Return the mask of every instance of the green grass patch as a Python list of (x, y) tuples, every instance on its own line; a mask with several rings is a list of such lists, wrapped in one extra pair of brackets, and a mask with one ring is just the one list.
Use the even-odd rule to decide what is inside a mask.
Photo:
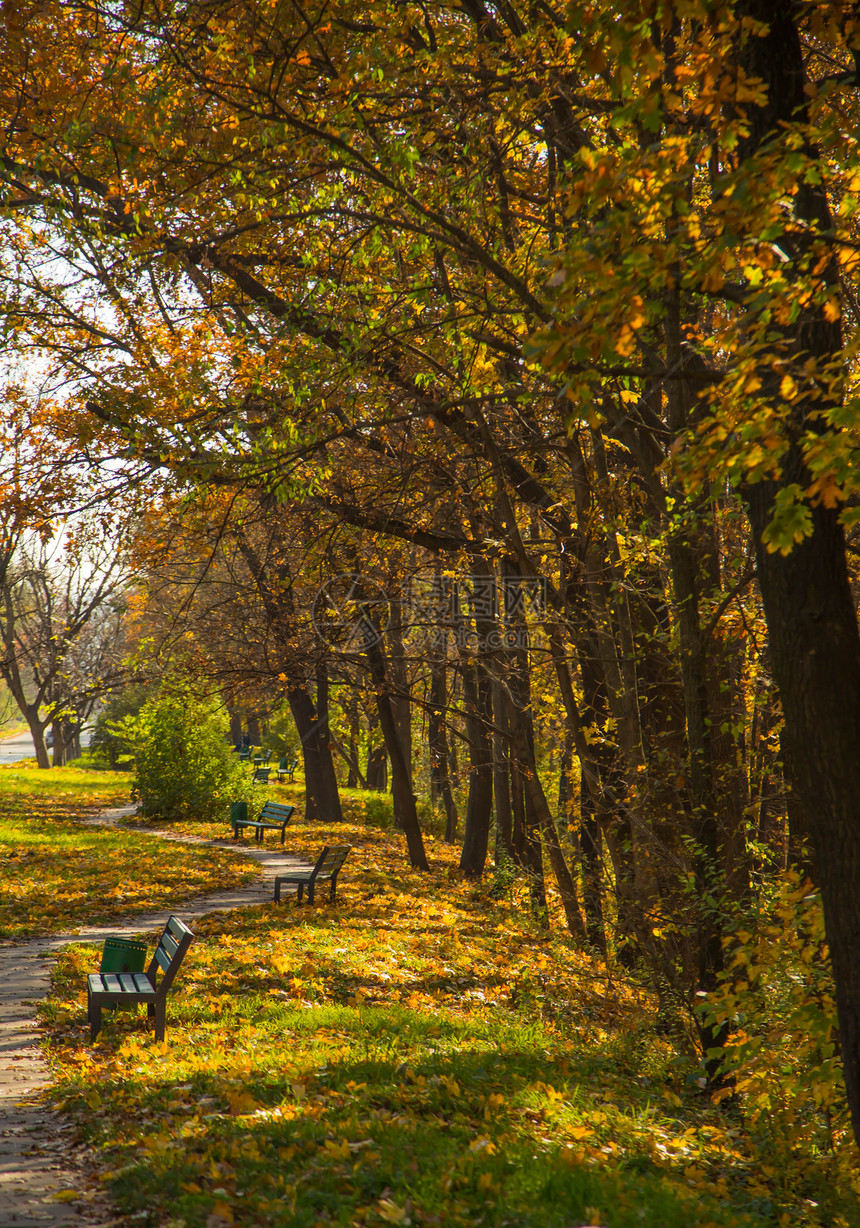
[(228, 851), (173, 844), (168, 845), (144, 834), (107, 827), (85, 826), (82, 821), (105, 809), (128, 803), (129, 775), (70, 767), (41, 771), (25, 763), (0, 767), (0, 941), (20, 941), (39, 934), (58, 933), (85, 924), (107, 923), (145, 909), (173, 907), (196, 895), (234, 887), (255, 879), (258, 868)]
[(616, 1228), (745, 1228), (752, 1225), (837, 1227), (857, 1224), (855, 1153), (847, 1144), (787, 1171), (767, 1167), (737, 1108), (714, 1104), (699, 1085), (701, 1071), (684, 1047), (656, 1032), (657, 1006), (646, 992), (573, 945), (559, 928), (549, 935), (531, 927), (522, 910), (458, 878), (452, 849), (429, 839), (430, 875), (409, 871), (395, 833), (347, 825), (291, 829), (290, 850), (311, 857), (323, 843), (345, 838), (356, 846), (345, 867), (336, 905), (269, 905), (203, 918), (169, 999), (167, 1042), (155, 1045), (143, 1014), (116, 1012), (91, 1046), (85, 1022), (85, 973), (98, 965), (98, 950), (82, 945), (66, 950), (58, 965), (53, 996), (44, 1006), (56, 1096), (100, 1154), (109, 1186), (122, 1211), (159, 1228), (220, 1228), (231, 1225), (401, 1225), (564, 1228), (587, 1223)]

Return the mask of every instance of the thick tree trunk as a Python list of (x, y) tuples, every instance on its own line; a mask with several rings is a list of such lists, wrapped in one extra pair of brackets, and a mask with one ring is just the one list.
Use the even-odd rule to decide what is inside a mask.
[(769, 632), (773, 673), (780, 691), (785, 721), (784, 740), (790, 755), (794, 780), (814, 844), (815, 870), (822, 893), (828, 939), (836, 987), (841, 1052), (855, 1135), (860, 1142), (860, 753), (860, 636), (847, 574), (843, 534), (834, 511), (822, 508), (813, 509), (813, 534), (785, 556), (767, 552), (760, 539), (773, 513), (774, 486), (755, 486), (749, 493), (750, 511), (757, 538), (759, 577)]
[[(794, 484), (807, 490), (811, 478), (795, 443), (783, 460), (778, 482), (760, 482), (746, 491), (755, 540), (758, 574), (768, 626), (773, 673), (779, 689), (785, 720), (785, 740), (793, 775), (813, 841), (836, 989), (841, 1054), (855, 1138), (860, 1142), (860, 753), (860, 635), (847, 572), (844, 535), (835, 508), (810, 505), (811, 533), (787, 554), (767, 551), (762, 536), (773, 515), (777, 494)], [(805, 77), (802, 48), (795, 23), (797, 8), (787, 0), (748, 0), (742, 7), (746, 15), (766, 24), (739, 49), (739, 60), (746, 73), (764, 80), (768, 95), (762, 107), (747, 107), (749, 134), (739, 147), (742, 160), (753, 156), (790, 124), (806, 120)], [(827, 320), (813, 299), (794, 324), (785, 325), (775, 348), (801, 366), (813, 358), (823, 365), (842, 360), (839, 324)], [(828, 235), (832, 226), (825, 192), (816, 184), (801, 182), (792, 203), (797, 216), (809, 225), (809, 232), (795, 230), (781, 239), (781, 247), (795, 258), (801, 278), (814, 227)], [(765, 389), (796, 431), (822, 429), (821, 413), (829, 407), (817, 394), (810, 402), (800, 395), (786, 406), (780, 401), (779, 373)], [(823, 273), (839, 293), (835, 257)], [(804, 379), (809, 386), (816, 383), (806, 365)]]
[(548, 925), (548, 916), (542, 850), (541, 833), (544, 826), (543, 806), (545, 801), (542, 788), (537, 780), (537, 771), (531, 697), (531, 681), (528, 649), (523, 645), (508, 655), (510, 702), (509, 719), (512, 736), (511, 771), (512, 786), (522, 792), (522, 862), (529, 876), (531, 906), (534, 917)]
[(262, 733), (260, 715), (257, 713), (251, 713), (248, 717), (247, 724), (249, 741), (252, 746), (262, 746)]
[(340, 823), (343, 819), (336, 775), (325, 730), (325, 721), (320, 721), (314, 702), (307, 688), (294, 686), (289, 689), (287, 696), (291, 711), (300, 737), (304, 764), (306, 794), (305, 803), (305, 816), (308, 820)]
[(34, 744), (37, 766), (41, 769), (47, 770), (51, 768), (52, 764), (45, 741), (45, 728), (39, 720), (37, 713), (29, 711), (24, 712)]
[(581, 812), (580, 847), (582, 856), (584, 881), (583, 900), (587, 941), (605, 957), (607, 951), (604, 924), (601, 887), (602, 879), (601, 829), (587, 780), (583, 777), (581, 788)]

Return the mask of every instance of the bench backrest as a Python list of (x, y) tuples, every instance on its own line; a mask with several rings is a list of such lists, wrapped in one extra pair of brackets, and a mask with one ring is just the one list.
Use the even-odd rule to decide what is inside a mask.
[(353, 846), (345, 845), (325, 846), (312, 872), (314, 878), (328, 878), (339, 872)]
[(288, 821), (292, 816), (295, 810), (295, 806), (273, 801), (266, 801), (262, 809), (260, 816), (261, 820), (270, 819), (275, 819), (279, 821)]
[(272, 769), (268, 767), (257, 766), (254, 773), (254, 782), (259, 783), (267, 783)]
[[(166, 993), (180, 966), (186, 952), (194, 937), (192, 931), (177, 917), (171, 916), (167, 922), (147, 971), (147, 976), (159, 995)], [(160, 971), (161, 979), (156, 982)]]

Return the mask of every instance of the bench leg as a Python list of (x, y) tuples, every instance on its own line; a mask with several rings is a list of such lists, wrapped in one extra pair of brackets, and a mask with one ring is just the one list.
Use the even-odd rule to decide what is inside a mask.
[(166, 996), (158, 1001), (149, 1009), (153, 1011), (155, 1019), (155, 1040), (158, 1042), (163, 1042), (165, 1038), (166, 1018)]
[(88, 1003), (88, 1019), (90, 1026), (90, 1035), (91, 1043), (94, 1042), (102, 1026), (101, 1015), (101, 1005), (90, 999)]
[[(281, 898), (281, 883), (288, 881), (285, 879), (280, 879), (276, 877), (275, 882), (274, 897), (274, 901), (279, 902)], [(304, 883), (300, 881), (296, 883), (297, 891), (296, 902), (301, 904), (303, 896)], [(309, 898), (309, 902), (313, 903), (313, 884), (308, 884)]]

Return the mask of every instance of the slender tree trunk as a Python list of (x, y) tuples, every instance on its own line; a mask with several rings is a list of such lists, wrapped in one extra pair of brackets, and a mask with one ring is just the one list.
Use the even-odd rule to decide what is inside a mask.
[(557, 820), (559, 828), (563, 833), (569, 831), (574, 792), (572, 784), (573, 745), (571, 731), (568, 727), (565, 732), (564, 742), (560, 759), (557, 807)]
[(388, 787), (388, 757), (386, 748), (384, 744), (377, 747), (369, 746), (366, 774), (367, 778), (367, 788), (373, 791), (386, 792)]
[(435, 805), (441, 802), (446, 814), (446, 842), (453, 844), (457, 836), (457, 811), (449, 775), (449, 750), (446, 725), (448, 701), (447, 694), (447, 636), (441, 628), (437, 628), (431, 648), (431, 669), (428, 726), (428, 740), (430, 759), (430, 777), (431, 799)]
[[(587, 938), (579, 908), (575, 885), (558, 838), (557, 830), (538, 775), (534, 752), (534, 746), (526, 712), (520, 711), (514, 715), (514, 751), (522, 767), (525, 785), (527, 806), (534, 818), (535, 825), (543, 835), (563, 905), (568, 927), (573, 937), (582, 942)], [(546, 908), (546, 896), (541, 874), (539, 890), (536, 900), (538, 907)]]
[[(412, 754), (412, 732), (411, 728), (412, 706), (405, 650), (403, 642), (402, 608), (399, 601), (392, 599), (390, 603), (391, 619), (386, 635), (389, 647), (389, 656), (387, 670), (390, 676), (392, 692), (390, 699), (402, 748), (404, 762), (408, 771), (410, 780), (410, 792), (414, 794)], [(395, 826), (402, 829), (403, 825), (395, 794), (393, 807)]]
[(587, 941), (605, 956), (606, 948), (601, 889), (602, 879), (601, 830), (590, 788), (584, 776), (581, 787), (581, 810), (580, 847), (582, 856), (584, 881), (583, 902)]
[(479, 661), (466, 661), (462, 668), (466, 714), (466, 728), (470, 757), (469, 788), (463, 844), (460, 861), (460, 868), (468, 878), (478, 878), (483, 872), (486, 862), (492, 813), (493, 781), (492, 746), (490, 732), (492, 717), (491, 684), (485, 668)]
[(502, 853), (514, 860), (510, 754), (510, 734), (508, 714), (508, 704), (502, 683), (497, 677), (492, 682), (493, 731), (493, 787), (496, 821), (496, 860), (498, 864)]
[(429, 868), (426, 857), (410, 770), (405, 758), (404, 749), (390, 694), (386, 662), (379, 640), (371, 637), (366, 647), (367, 657), (376, 690), (378, 714), (391, 765), (393, 793), (406, 839), (411, 865), (424, 871)]

